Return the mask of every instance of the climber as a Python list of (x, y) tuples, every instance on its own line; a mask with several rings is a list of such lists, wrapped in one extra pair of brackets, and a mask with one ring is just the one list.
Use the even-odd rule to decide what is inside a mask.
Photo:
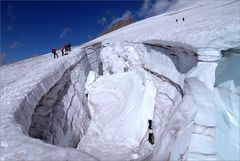
[(178, 19), (176, 19), (176, 22), (178, 22)]
[(68, 52), (68, 45), (66, 44), (64, 44), (64, 47), (63, 47), (65, 51), (65, 55), (68, 55), (67, 50)]
[(154, 144), (154, 138), (152, 126), (152, 120), (148, 120), (149, 125), (148, 126), (148, 130), (149, 134), (148, 139), (151, 144)]
[(62, 47), (61, 50), (62, 56), (64, 56), (64, 47)]
[(184, 21), (185, 20), (183, 16), (182, 20)]
[(67, 46), (68, 51), (71, 51), (71, 45), (70, 42)]
[(56, 55), (58, 59), (58, 54), (56, 52), (56, 48), (54, 48), (53, 47), (52, 52), (54, 55), (54, 59), (55, 57)]

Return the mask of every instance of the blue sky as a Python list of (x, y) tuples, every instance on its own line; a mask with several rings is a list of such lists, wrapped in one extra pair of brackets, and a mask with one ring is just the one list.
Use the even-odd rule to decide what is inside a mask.
[[(159, 0), (146, 0), (144, 1), (66, 1), (1, 1), (1, 52), (0, 59), (6, 63), (10, 63), (50, 52), (53, 47), (60, 48), (65, 42), (73, 45), (79, 45), (97, 36), (97, 35), (111, 24), (121, 19), (132, 18), (138, 20), (158, 14), (160, 9), (153, 8)], [(160, 0), (168, 2), (161, 5), (167, 4), (173, 0)]]

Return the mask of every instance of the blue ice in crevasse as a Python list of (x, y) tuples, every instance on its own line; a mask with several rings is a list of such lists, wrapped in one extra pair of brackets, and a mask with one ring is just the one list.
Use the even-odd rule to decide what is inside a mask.
[(216, 129), (216, 150), (217, 160), (239, 160), (240, 158), (239, 154), (240, 148), (239, 142), (240, 130), (240, 118), (239, 120), (240, 114), (240, 49), (232, 49), (223, 51), (223, 56), (219, 63), (216, 69), (215, 90), (215, 103), (217, 111), (216, 120), (217, 124)]

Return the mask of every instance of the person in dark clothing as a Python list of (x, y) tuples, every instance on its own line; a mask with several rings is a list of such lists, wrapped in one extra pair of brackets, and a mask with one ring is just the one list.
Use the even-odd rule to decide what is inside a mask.
[(176, 19), (176, 22), (178, 22), (178, 19)]
[(54, 53), (54, 57), (55, 59), (55, 55), (58, 59), (58, 54), (56, 52), (56, 48), (53, 48), (52, 51), (53, 55)]
[(67, 47), (67, 44), (64, 44), (64, 48), (67, 49), (68, 45)]
[(62, 47), (61, 50), (62, 56), (64, 56), (64, 47)]
[(184, 21), (185, 20), (183, 16), (182, 20)]
[(148, 128), (149, 134), (148, 139), (151, 144), (154, 144), (154, 138), (152, 124), (152, 120), (148, 120), (149, 126), (148, 124)]
[(70, 43), (66, 46), (68, 47), (68, 51), (71, 51), (71, 44)]
[(68, 55), (67, 50), (68, 52), (68, 45), (66, 44), (64, 44), (64, 47), (63, 47), (65, 51), (65, 55)]

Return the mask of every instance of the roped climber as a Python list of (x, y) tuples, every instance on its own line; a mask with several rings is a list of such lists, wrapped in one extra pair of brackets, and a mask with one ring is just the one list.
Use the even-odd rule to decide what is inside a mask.
[(62, 47), (61, 50), (62, 56), (64, 56), (64, 47)]
[(68, 45), (66, 44), (64, 44), (64, 47), (63, 47), (65, 51), (65, 55), (68, 55), (67, 50), (68, 52)]
[(67, 51), (71, 51), (71, 45), (70, 42), (67, 46)]
[(58, 59), (58, 54), (56, 52), (56, 48), (54, 48), (53, 47), (52, 52), (54, 54), (54, 58), (55, 60), (55, 55)]
[(148, 139), (151, 144), (154, 144), (154, 138), (152, 124), (152, 120), (148, 120), (149, 125), (148, 126), (148, 130), (149, 134)]

